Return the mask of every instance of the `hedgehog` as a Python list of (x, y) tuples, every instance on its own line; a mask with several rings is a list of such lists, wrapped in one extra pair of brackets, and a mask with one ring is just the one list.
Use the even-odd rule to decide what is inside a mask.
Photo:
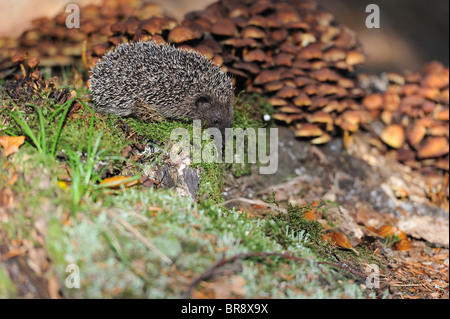
[(200, 120), (208, 127), (215, 127), (219, 129), (224, 137), (225, 129), (231, 127), (233, 120), (233, 112), (234, 90), (230, 77), (200, 53), (177, 48), (169, 44), (159, 44), (152, 41), (144, 42), (124, 43), (117, 46), (114, 50), (107, 52), (92, 69), (90, 80), (95, 110), (102, 113), (110, 113), (121, 116), (133, 116), (144, 118), (147, 112), (154, 111), (159, 115), (167, 119), (181, 120), (185, 119), (194, 120)]

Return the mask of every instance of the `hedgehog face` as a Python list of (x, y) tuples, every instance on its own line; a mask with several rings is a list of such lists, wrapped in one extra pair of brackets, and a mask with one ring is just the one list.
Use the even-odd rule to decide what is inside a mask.
[(233, 108), (232, 101), (221, 102), (209, 96), (203, 95), (196, 99), (196, 108), (198, 111), (198, 115), (202, 122), (206, 122), (207, 127), (213, 127), (217, 128), (221, 131), (222, 135), (222, 141), (225, 142), (225, 128), (229, 128), (232, 126), (233, 118)]

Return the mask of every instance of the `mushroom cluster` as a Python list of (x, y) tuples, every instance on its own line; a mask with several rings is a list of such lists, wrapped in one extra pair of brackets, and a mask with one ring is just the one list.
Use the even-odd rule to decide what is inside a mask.
[[(4, 45), (0, 51), (0, 66), (19, 50), (19, 56), (24, 55), (39, 57), (41, 66), (58, 66), (73, 65), (81, 59), (88, 70), (109, 50), (122, 42), (150, 40), (171, 43), (179, 47), (198, 51), (233, 76), (237, 90), (265, 94), (276, 109), (274, 119), (291, 127), (298, 138), (309, 138), (312, 144), (328, 143), (334, 133), (344, 133), (344, 138), (370, 121), (373, 125), (379, 118), (382, 125), (377, 132), (377, 147), (395, 149), (399, 160), (415, 168), (431, 166), (448, 171), (449, 136), (448, 131), (448, 69), (435, 62), (424, 68), (422, 72), (403, 74), (387, 73), (376, 85), (368, 86), (367, 76), (356, 74), (355, 67), (365, 62), (365, 57), (360, 48), (355, 33), (339, 23), (313, 0), (221, 0), (200, 11), (189, 12), (181, 23), (166, 15), (160, 5), (132, 0), (107, 0), (100, 6), (91, 5), (81, 8), (80, 28), (66, 28), (67, 12), (62, 12), (53, 19), (43, 18), (33, 21), (33, 28), (27, 31), (17, 40), (0, 40)], [(16, 60), (16, 77), (23, 73)]]
[(361, 103), (372, 119), (375, 120), (371, 126), (379, 139), (374, 141), (375, 146), (383, 150), (391, 150), (395, 152), (398, 160), (415, 169), (436, 169), (449, 171), (449, 69), (438, 62), (432, 62), (422, 68), (421, 72), (411, 72), (403, 74), (393, 73), (387, 73), (377, 78), (361, 75), (360, 80), (362, 86), (367, 87), (368, 92)]
[(263, 93), (269, 97), (269, 102), (278, 109), (273, 118), (291, 126), (298, 137), (314, 138), (310, 141), (317, 144), (327, 142), (335, 131), (355, 132), (366, 117), (357, 100), (363, 96), (363, 90), (358, 87), (354, 72), (354, 66), (364, 63), (365, 57), (361, 52), (354, 32), (338, 23), (332, 15), (324, 10), (313, 0), (221, 0), (201, 11), (189, 12), (180, 24), (175, 19), (165, 16), (161, 6), (149, 3), (141, 4), (137, 1), (106, 1), (102, 6), (89, 5), (80, 9), (82, 16), (79, 29), (66, 27), (67, 12), (61, 13), (53, 19), (44, 18), (35, 20), (33, 29), (26, 31), (19, 39), (19, 49), (33, 56), (40, 56), (42, 66), (71, 65), (81, 58), (89, 70), (105, 52), (122, 42), (151, 40), (159, 42), (168, 42), (187, 49), (196, 50), (233, 75), (237, 91), (244, 89), (249, 92)]
[(10, 68), (10, 59), (17, 51), (39, 57), (41, 67), (74, 66), (83, 56), (83, 61), (87, 67), (92, 67), (100, 56), (113, 46), (121, 42), (132, 40), (142, 21), (148, 17), (164, 17), (164, 12), (161, 5), (152, 3), (142, 3), (137, 0), (104, 0), (103, 5), (89, 5), (79, 8), (80, 15), (79, 28), (75, 24), (74, 17), (69, 13), (63, 11), (53, 18), (42, 17), (32, 21), (32, 27), (26, 31), (17, 39), (0, 39), (0, 69)]
[[(7, 99), (11, 99), (16, 102), (24, 103), (33, 101), (37, 96), (40, 97), (45, 94), (45, 96), (55, 101), (56, 103), (63, 104), (74, 96), (75, 92), (71, 92), (68, 88), (58, 88), (55, 82), (55, 78), (52, 78), (45, 80), (38, 67), (40, 62), (38, 58), (29, 56), (21, 53), (17, 53), (11, 58), (11, 62), (16, 65), (17, 65), (20, 70), (21, 74), (15, 74), (15, 81), (8, 81), (4, 83), (3, 90), (0, 90), (0, 98)], [(6, 93), (6, 97), (2, 95)]]
[(360, 49), (354, 32), (338, 23), (332, 15), (324, 10), (313, 0), (284, 0), (278, 1), (256, 0), (222, 0), (211, 5), (204, 10), (187, 13), (180, 29), (187, 33), (199, 34), (199, 38), (192, 38), (190, 43), (181, 39), (169, 38), (169, 42), (182, 43), (186, 47), (198, 50), (221, 65), (223, 69), (233, 75), (236, 87), (251, 92), (261, 93), (269, 97), (269, 102), (276, 108), (275, 119), (288, 125), (295, 130), (295, 136), (303, 138), (312, 138), (311, 142), (316, 144), (327, 143), (335, 131), (355, 132), (366, 117), (358, 102), (364, 93), (355, 80), (354, 67), (365, 62), (365, 57)]

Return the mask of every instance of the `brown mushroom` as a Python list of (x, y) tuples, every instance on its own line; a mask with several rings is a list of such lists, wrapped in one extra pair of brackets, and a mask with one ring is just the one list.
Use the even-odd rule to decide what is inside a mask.
[(276, 106), (283, 106), (287, 105), (287, 104), (286, 100), (276, 97), (272, 97), (268, 99), (268, 101), (271, 105)]
[(370, 94), (372, 95), (368, 95), (363, 99), (362, 103), (366, 109), (367, 108), (369, 110), (373, 110), (378, 109), (382, 106), (383, 102), (382, 96), (378, 94)]
[(399, 148), (404, 144), (405, 138), (405, 134), (403, 126), (398, 124), (392, 124), (387, 126), (382, 130), (382, 131), (380, 135), (381, 140), (388, 145), (394, 148)]
[(168, 38), (169, 42), (176, 43), (182, 43), (187, 42), (193, 40), (199, 39), (203, 36), (202, 35), (201, 33), (190, 28), (189, 28), (182, 26), (178, 26), (171, 30), (168, 36)]
[(248, 26), (255, 26), (264, 29), (267, 27), (267, 19), (264, 17), (260, 15), (254, 15), (248, 20), (247, 25)]
[(258, 28), (253, 26), (249, 26), (242, 30), (241, 34), (243, 38), (260, 39), (262, 39), (266, 37), (266, 33), (262, 30)]
[(328, 143), (331, 139), (331, 135), (325, 132), (323, 132), (321, 136), (315, 138), (310, 141), (311, 144), (315, 144), (315, 145)]
[(281, 90), (277, 92), (276, 96), (280, 97), (281, 98), (292, 98), (298, 96), (300, 93), (301, 92), (297, 89), (292, 87), (286, 86)]
[(290, 117), (284, 113), (274, 113), (272, 116), (275, 120), (282, 121), (289, 125), (290, 124), (292, 123), (292, 119), (288, 118)]
[(279, 109), (281, 113), (282, 112), (292, 114), (302, 113), (302, 110), (294, 106), (290, 105), (285, 105), (287, 106), (283, 106)]
[(314, 137), (321, 136), (324, 132), (316, 125), (308, 123), (306, 123), (299, 125), (299, 126), (295, 131), (295, 136), (298, 137)]
[(357, 65), (364, 64), (366, 60), (365, 56), (360, 52), (354, 50), (347, 52), (346, 62), (348, 65), (353, 66)]
[(285, 84), (283, 82), (279, 81), (274, 81), (272, 82), (266, 83), (264, 86), (264, 90), (267, 92), (272, 92), (281, 90), (284, 86)]
[(24, 53), (20, 52), (15, 54), (14, 54), (11, 59), (12, 63), (20, 63), (25, 61), (26, 57)]
[(197, 46), (196, 45), (195, 50), (198, 52), (202, 55), (206, 57), (209, 61), (210, 60), (214, 57), (214, 53), (212, 49), (210, 47), (203, 44), (201, 44)]
[(433, 118), (440, 121), (449, 121), (449, 109), (448, 107), (446, 108), (442, 108), (436, 109), (433, 115)]
[(211, 26), (211, 33), (215, 35), (229, 37), (238, 36), (238, 31), (234, 23), (231, 19), (227, 18), (224, 18), (219, 20)]
[(418, 150), (418, 157), (421, 159), (438, 157), (449, 153), (449, 145), (447, 137), (431, 137), (425, 139), (421, 144)]
[(277, 55), (274, 60), (274, 64), (277, 66), (285, 66), (289, 67), (292, 66), (292, 62), (294, 58), (294, 55), (286, 53), (281, 53)]
[(327, 63), (332, 63), (345, 60), (347, 55), (345, 51), (341, 49), (333, 47), (325, 52), (324, 51), (323, 57), (324, 61), (329, 62)]
[(259, 85), (280, 80), (281, 77), (279, 72), (274, 70), (263, 70), (254, 80), (254, 84)]
[(30, 57), (27, 62), (27, 66), (30, 68), (34, 68), (38, 65), (40, 61), (39, 58), (35, 57)]
[(265, 62), (266, 58), (266, 54), (260, 49), (256, 49), (254, 50), (249, 51), (243, 56), (243, 60), (247, 62)]
[(306, 93), (302, 92), (301, 92), (293, 99), (294, 105), (295, 105), (299, 107), (306, 106), (310, 106), (312, 102)]

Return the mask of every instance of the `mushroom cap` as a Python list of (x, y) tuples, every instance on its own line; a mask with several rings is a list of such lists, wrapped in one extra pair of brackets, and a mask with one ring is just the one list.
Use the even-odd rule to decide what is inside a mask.
[(380, 135), (381, 140), (388, 145), (394, 148), (399, 148), (403, 146), (405, 139), (405, 132), (403, 126), (398, 124), (392, 124), (387, 126), (382, 130), (382, 131)]
[(447, 137), (429, 137), (424, 140), (421, 144), (418, 150), (418, 157), (421, 159), (432, 158), (441, 156), (449, 153), (449, 143)]

